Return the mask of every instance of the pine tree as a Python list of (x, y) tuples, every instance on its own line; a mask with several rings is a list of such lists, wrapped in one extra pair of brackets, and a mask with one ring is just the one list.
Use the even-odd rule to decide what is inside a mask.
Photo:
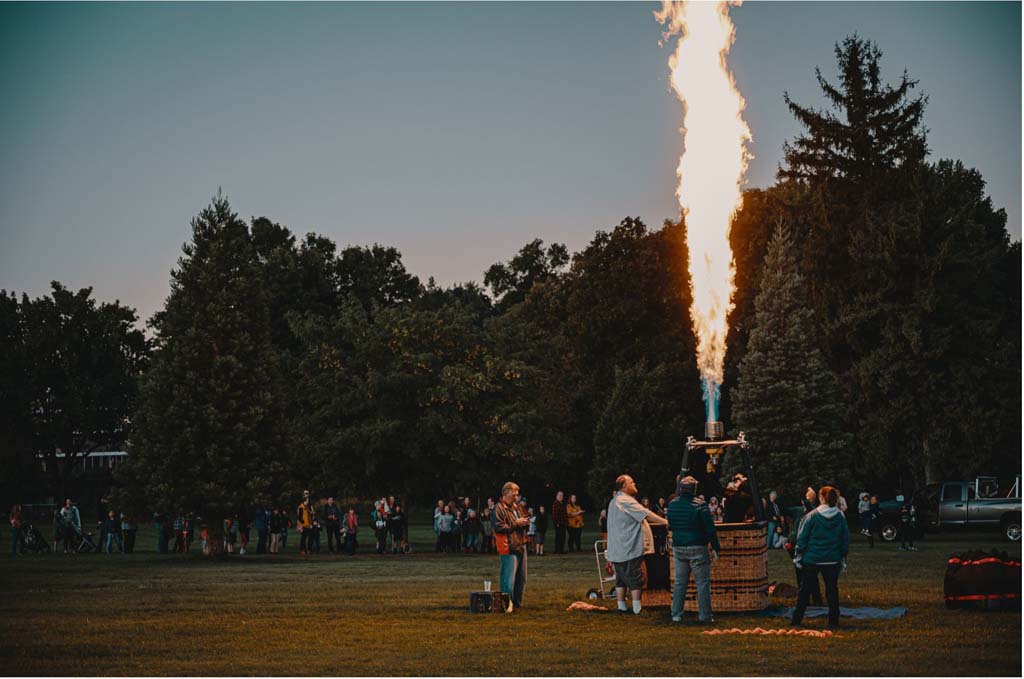
[(275, 387), (276, 356), (272, 346), (267, 291), (257, 265), (250, 230), (230, 208), (228, 201), (220, 195), (191, 222), (193, 235), (172, 275), (171, 294), (151, 322), (159, 349), (142, 385), (142, 402), (136, 421), (129, 463), (123, 467), (125, 500), (131, 505), (170, 512), (194, 512), (208, 524), (214, 549), (219, 547), (223, 519), (245, 509), (257, 501), (267, 502), (282, 483), (283, 473), (280, 457), (283, 427), (279, 397)]
[(739, 367), (739, 383), (732, 391), (734, 425), (746, 433), (752, 443), (761, 489), (777, 488), (793, 499), (800, 496), (799, 490), (809, 484), (817, 487), (823, 483), (843, 483), (848, 464), (851, 438), (844, 428), (846, 412), (835, 375), (830, 370), (818, 345), (819, 333), (813, 311), (807, 304), (804, 277), (798, 272), (790, 230), (783, 224), (779, 224), (768, 246), (759, 292), (755, 300), (755, 312), (746, 353)]

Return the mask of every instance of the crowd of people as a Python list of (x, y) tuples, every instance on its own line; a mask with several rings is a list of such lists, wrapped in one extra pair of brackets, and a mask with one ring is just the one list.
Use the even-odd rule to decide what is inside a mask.
[[(239, 513), (223, 520), (221, 549), (229, 553), (279, 554), (286, 551), (290, 534), (301, 555), (354, 554), (359, 544), (360, 528), (372, 536), (376, 554), (408, 554), (412, 549), (408, 536), (408, 516), (394, 496), (377, 498), (363, 524), (355, 506), (341, 507), (332, 496), (314, 502), (306, 490), (294, 511), (281, 507), (259, 507), (249, 515)], [(96, 522), (94, 530), (84, 529), (80, 512), (70, 498), (53, 512), (51, 542), (25, 520), (19, 504), (8, 512), (11, 526), (11, 553), (40, 550), (44, 543), (57, 552), (133, 553), (139, 524), (129, 515), (110, 510)], [(582, 534), (586, 513), (577, 496), (558, 490), (549, 503), (531, 503), (525, 498), (517, 498), (518, 509), (528, 522), (524, 538), (526, 549), (535, 556), (544, 556), (546, 545), (556, 554), (582, 551)], [(478, 506), (468, 497), (437, 501), (433, 512), (434, 550), (443, 553), (495, 553), (494, 512), (499, 499), (487, 498)], [(200, 517), (186, 511), (172, 515), (157, 513), (152, 516), (158, 553), (188, 553), (197, 547), (206, 554), (212, 550), (210, 526)], [(705, 505), (712, 524), (752, 521), (754, 517), (754, 506), (747, 479), (739, 473), (727, 482), (721, 495), (698, 493), (694, 499)], [(774, 489), (761, 502), (767, 525), (767, 546), (772, 549), (791, 549), (798, 517), (789, 516)], [(882, 526), (882, 513), (877, 496), (862, 491), (856, 506), (859, 531), (873, 548)], [(917, 550), (913, 540), (920, 530), (919, 508), (910, 501), (901, 503), (895, 531), (901, 550)], [(670, 498), (641, 496), (637, 502), (645, 509), (667, 519)], [(809, 487), (801, 503), (800, 517), (817, 507), (817, 493)], [(596, 522), (602, 538), (608, 534), (608, 509), (601, 509)], [(661, 543), (668, 531), (659, 525), (651, 526), (656, 539)], [(837, 505), (845, 515), (848, 509), (846, 499), (840, 496)], [(554, 545), (547, 545), (549, 532)]]

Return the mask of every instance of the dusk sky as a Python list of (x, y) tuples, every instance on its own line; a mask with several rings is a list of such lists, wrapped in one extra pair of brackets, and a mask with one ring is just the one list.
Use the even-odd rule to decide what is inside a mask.
[[(0, 4), (0, 288), (41, 295), (53, 278), (71, 287), (93, 286), (99, 300), (121, 299), (147, 320), (168, 294), (169, 273), (190, 235), (189, 221), (221, 187), (242, 217), (265, 215), (298, 233), (316, 231), (344, 244), (396, 245), (411, 273), (446, 284), (476, 279), (534, 237), (566, 243), (573, 252), (629, 214), (655, 227), (678, 214), (674, 172), (680, 149), (681, 108), (668, 86), (669, 45), (662, 46), (652, 3), (70, 4)], [(730, 58), (754, 140), (748, 187), (772, 184), (784, 141), (800, 131), (781, 99), (784, 89), (799, 103), (821, 104), (813, 67), (835, 79), (834, 43), (853, 32), (877, 42), (883, 53), (883, 77), (894, 82), (906, 67), (930, 100), (925, 116), (933, 158), (956, 158), (982, 171), (995, 205), (1007, 209), (1012, 238), (1021, 238), (1021, 7), (1020, 3), (748, 3), (732, 10), (738, 36)]]

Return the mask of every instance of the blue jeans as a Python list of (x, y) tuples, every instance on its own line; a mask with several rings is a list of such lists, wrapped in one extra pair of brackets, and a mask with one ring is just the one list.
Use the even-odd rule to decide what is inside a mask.
[(500, 591), (509, 594), (513, 605), (517, 608), (521, 607), (527, 579), (526, 549), (519, 551), (513, 550), (507, 555), (500, 555)]
[(677, 546), (673, 547), (675, 574), (671, 612), (673, 617), (682, 616), (684, 611), (685, 597), (691, 570), (697, 591), (698, 607), (698, 619), (703, 622), (712, 620), (710, 573), (710, 560), (708, 548), (704, 546)]
[(478, 538), (478, 534), (466, 534), (465, 545), (467, 549), (476, 549), (477, 542)]
[(19, 529), (11, 525), (10, 533), (11, 537), (11, 556), (17, 556), (17, 549), (19, 541)]
[(123, 551), (123, 546), (121, 537), (118, 533), (112, 532), (108, 532), (106, 536), (105, 547), (106, 554), (112, 553), (112, 543), (116, 540), (118, 551)]
[(776, 528), (779, 524), (774, 521), (768, 521), (767, 540), (767, 546), (771, 550)]

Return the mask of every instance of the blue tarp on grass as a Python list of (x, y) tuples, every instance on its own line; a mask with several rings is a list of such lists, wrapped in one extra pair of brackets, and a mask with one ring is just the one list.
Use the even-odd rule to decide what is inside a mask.
[[(884, 620), (896, 619), (905, 615), (908, 609), (904, 607), (897, 607), (886, 609), (871, 607), (860, 607), (854, 608), (840, 607), (840, 616), (857, 619)], [(792, 617), (795, 607), (771, 608), (764, 611), (765, 615), (776, 617)], [(809, 606), (805, 612), (805, 617), (823, 617), (828, 615), (828, 608), (824, 606)]]

